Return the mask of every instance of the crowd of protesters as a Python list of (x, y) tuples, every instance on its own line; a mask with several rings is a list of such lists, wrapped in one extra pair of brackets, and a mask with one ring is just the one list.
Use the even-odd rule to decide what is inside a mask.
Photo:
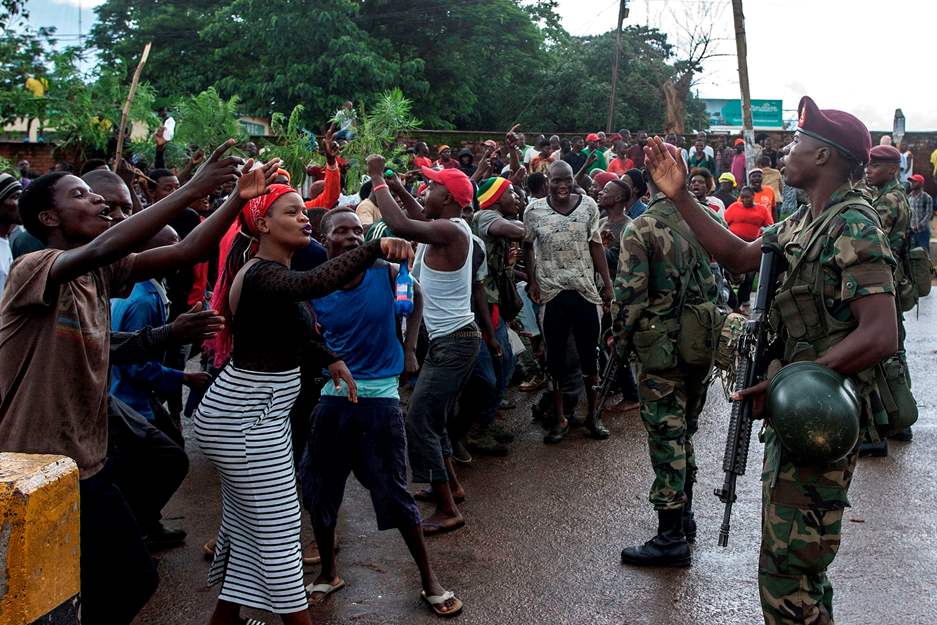
[[(241, 623), (241, 605), (279, 613), (285, 623), (311, 623), (307, 603), (320, 603), (344, 585), (337, 566), (335, 529), (346, 481), (351, 472), (370, 492), (379, 529), (399, 530), (421, 574), (421, 598), (441, 617), (459, 613), (463, 603), (435, 572), (423, 536), (455, 531), (472, 521), (458, 507), (468, 495), (457, 477), (458, 464), (511, 453), (512, 436), (499, 417), (513, 406), (506, 389), (541, 393), (534, 410), (548, 444), (560, 444), (572, 427), (583, 427), (596, 441), (610, 437), (601, 414), (636, 410), (640, 398), (631, 368), (622, 366), (605, 407), (598, 405), (600, 363), (606, 360), (622, 234), (652, 201), (645, 164), (646, 131), (595, 132), (575, 139), (539, 136), (531, 142), (516, 128), (473, 149), (416, 143), (403, 164), (372, 155), (362, 187), (352, 194), (341, 146), (355, 136), (354, 110), (345, 103), (338, 132), (322, 138), (326, 167), (309, 167), (307, 180), (298, 182), (250, 143), (236, 156), (233, 140), (177, 171), (166, 167), (162, 156), (172, 134), (160, 129), (153, 165), (91, 161), (72, 174), (64, 165), (42, 176), (21, 162), (18, 175), (0, 174), (0, 398), (0, 447), (5, 450), (63, 454), (75, 459), (80, 472), (82, 611), (87, 622), (129, 623), (153, 593), (159, 580), (149, 552), (183, 544), (185, 530), (162, 524), (161, 511), (187, 474), (186, 428), (221, 476), (223, 514), (217, 537), (206, 549), (221, 593), (211, 623)], [(767, 136), (759, 136), (751, 169), (743, 138), (697, 135), (685, 149), (683, 136), (667, 136), (687, 165), (689, 191), (735, 235), (748, 242), (795, 211), (804, 198), (783, 183), (784, 155)], [(915, 241), (927, 248), (933, 204), (920, 175), (907, 173)], [(722, 277), (723, 307), (746, 313), (755, 274)], [(300, 546), (301, 509), (309, 513), (316, 545)], [(303, 582), (303, 563), (321, 563), (321, 573), (306, 587)], [(397, 305), (402, 297), (411, 303), (405, 316)], [(425, 515), (416, 501), (432, 504)]]

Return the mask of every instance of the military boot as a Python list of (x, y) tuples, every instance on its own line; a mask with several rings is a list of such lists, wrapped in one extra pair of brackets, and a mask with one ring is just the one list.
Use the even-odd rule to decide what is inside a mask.
[(643, 545), (625, 548), (621, 553), (622, 563), (639, 566), (678, 567), (687, 567), (691, 565), (691, 556), (689, 546), (683, 531), (683, 508), (672, 510), (658, 510), (659, 523), (658, 534)]
[(692, 508), (693, 498), (693, 483), (688, 481), (685, 485), (684, 490), (687, 500), (683, 510), (682, 523), (683, 531), (687, 542), (691, 544), (695, 543), (697, 531), (697, 526)]

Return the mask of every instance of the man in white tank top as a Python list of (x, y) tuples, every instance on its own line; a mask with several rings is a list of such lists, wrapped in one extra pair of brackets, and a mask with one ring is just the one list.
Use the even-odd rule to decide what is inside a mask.
[[(455, 530), (464, 525), (464, 520), (454, 501), (464, 497), (464, 492), (455, 475), (447, 423), (478, 356), (480, 332), (475, 324), (471, 304), (472, 282), (472, 242), (470, 227), (461, 217), (462, 209), (471, 203), (474, 190), (468, 177), (458, 169), (434, 170), (423, 166), (422, 171), (430, 186), (424, 208), (410, 195), (395, 175), (385, 182), (385, 159), (374, 154), (368, 158), (368, 172), (375, 183), (370, 196), (378, 206), (386, 224), (395, 235), (419, 243), (413, 275), (420, 282), (424, 301), (423, 320), (430, 337), (429, 350), (410, 400), (406, 423), (409, 456), (414, 483), (429, 483), (436, 510), (423, 523), (424, 534), (428, 535)], [(403, 209), (395, 202), (388, 184), (403, 204)]]

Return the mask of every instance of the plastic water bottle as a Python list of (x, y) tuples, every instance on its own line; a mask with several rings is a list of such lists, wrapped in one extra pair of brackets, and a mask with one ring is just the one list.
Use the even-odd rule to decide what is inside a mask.
[(396, 281), (396, 299), (395, 306), (397, 315), (408, 316), (413, 312), (413, 280), (409, 273), (408, 262), (401, 263)]

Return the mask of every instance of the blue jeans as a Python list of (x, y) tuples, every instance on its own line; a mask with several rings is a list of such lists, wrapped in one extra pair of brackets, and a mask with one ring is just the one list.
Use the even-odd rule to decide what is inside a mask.
[(921, 247), (929, 252), (930, 235), (931, 235), (929, 227), (925, 227), (920, 231), (913, 233), (914, 247)]
[(412, 481), (418, 483), (436, 483), (449, 481), (444, 459), (452, 454), (451, 444), (448, 434), (448, 422), (453, 414), (459, 395), (474, 368), (479, 352), (479, 332), (473, 323), (451, 334), (434, 339), (429, 343), (429, 349), (410, 401), (406, 421), (407, 442), (412, 474)]
[(495, 330), (495, 337), (502, 349), (502, 357), (496, 361), (487, 347), (482, 341), (479, 356), (472, 374), (472, 380), (478, 379), (488, 391), (480, 397), (479, 423), (484, 425), (492, 423), (495, 419), (497, 410), (513, 375), (515, 360), (510, 343), (507, 326), (501, 318)]

